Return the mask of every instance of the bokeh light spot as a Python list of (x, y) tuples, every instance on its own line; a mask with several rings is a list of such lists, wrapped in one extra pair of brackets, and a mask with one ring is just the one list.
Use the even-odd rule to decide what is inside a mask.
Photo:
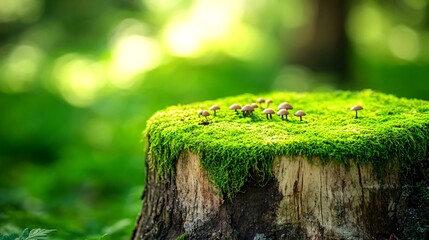
[(165, 11), (172, 9), (178, 5), (181, 1), (182, 0), (141, 0), (143, 4), (144, 5), (146, 6), (151, 10), (156, 12)]
[(173, 18), (163, 31), (162, 38), (167, 50), (173, 55), (187, 57), (198, 57), (208, 50), (215, 49), (222, 46), (221, 41), (227, 41), (231, 37), (231, 29), (239, 23), (243, 12), (244, 5), (243, 1), (207, 0), (201, 0), (196, 2), (187, 12)]
[(198, 27), (191, 23), (183, 22), (173, 22), (167, 26), (163, 35), (163, 41), (166, 46), (168, 51), (172, 54), (178, 56), (190, 56), (195, 55), (200, 52), (203, 46), (203, 39), (201, 38), (201, 34)]
[(224, 36), (228, 33), (231, 26), (233, 22), (240, 18), (242, 14), (241, 9), (243, 9), (240, 3), (241, 1), (209, 0), (201, 0), (194, 6), (192, 10), (191, 21), (199, 26), (201, 35), (206, 39), (216, 39), (220, 37)]
[(362, 44), (372, 44), (378, 41), (383, 39), (384, 33), (384, 20), (382, 15), (374, 5), (370, 4), (363, 4), (360, 6), (358, 6), (352, 9), (348, 20), (347, 29), (348, 34), (352, 40)]
[(0, 22), (9, 22), (16, 21), (31, 22), (36, 20), (39, 18), (42, 11), (42, 4), (41, 0), (0, 0)]
[(38, 48), (34, 46), (26, 45), (20, 45), (13, 49), (8, 57), (4, 66), (3, 67), (2, 76), (0, 80), (0, 84), (3, 91), (10, 92), (22, 92), (28, 90), (34, 81), (38, 71), (44, 55), (42, 51)]
[[(223, 49), (225, 53), (233, 57), (244, 60), (249, 60), (254, 59), (260, 57), (261, 53), (271, 49), (271, 45), (267, 43), (266, 39), (265, 39), (263, 34), (256, 29), (244, 24), (240, 24), (233, 27), (227, 38), (223, 42)], [(237, 39), (245, 39), (245, 41), (237, 41)]]
[(128, 88), (132, 86), (135, 80), (134, 77), (138, 74), (151, 70), (159, 66), (162, 61), (162, 54), (158, 43), (150, 38), (139, 35), (130, 35), (128, 36), (124, 36), (118, 39), (114, 45), (112, 65), (109, 73), (110, 75), (112, 84), (119, 88)]
[(66, 101), (75, 106), (88, 106), (95, 100), (98, 93), (105, 84), (105, 77), (103, 65), (85, 57), (74, 54), (67, 54), (56, 61), (53, 74), (56, 81), (55, 84), (58, 89)]
[(400, 25), (393, 28), (392, 29), (389, 35), (388, 41), (388, 45), (390, 50), (393, 55), (401, 59), (410, 61), (416, 59), (420, 52), (420, 45), (417, 33), (413, 30), (403, 25)]

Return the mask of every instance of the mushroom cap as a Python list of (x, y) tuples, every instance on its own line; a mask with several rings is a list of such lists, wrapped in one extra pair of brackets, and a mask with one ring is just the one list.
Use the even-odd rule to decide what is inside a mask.
[(258, 98), (257, 101), (259, 103), (264, 103), (265, 101), (265, 99), (263, 98)]
[(207, 110), (203, 110), (202, 112), (202, 116), (205, 116), (206, 117), (210, 115), (210, 114)]
[(270, 99), (268, 99), (264, 102), (268, 103), (272, 103), (273, 101)]
[(353, 111), (363, 110), (363, 107), (359, 105), (356, 105), (352, 107), (349, 109)]
[(277, 114), (280, 116), (284, 115), (288, 115), (289, 113), (287, 109), (280, 109)]
[(246, 105), (242, 107), (241, 110), (241, 111), (245, 112), (243, 111), (254, 111), (254, 108), (250, 105)]
[(278, 107), (278, 109), (286, 109), (288, 110), (293, 109), (293, 106), (287, 102), (285, 102), (281, 103)]
[(274, 110), (270, 108), (267, 108), (263, 110), (263, 113), (266, 114), (273, 114), (276, 112)]
[(204, 110), (199, 110), (198, 113), (200, 115), (202, 115), (203, 111)]
[(306, 114), (303, 110), (299, 110), (293, 115), (298, 116), (305, 116)]
[(214, 105), (210, 107), (210, 110), (220, 110), (220, 107), (218, 105)]
[(234, 104), (230, 106), (229, 109), (232, 110), (236, 110), (241, 109), (241, 106), (237, 104)]
[(258, 104), (254, 103), (253, 103), (250, 105), (254, 108), (259, 108)]

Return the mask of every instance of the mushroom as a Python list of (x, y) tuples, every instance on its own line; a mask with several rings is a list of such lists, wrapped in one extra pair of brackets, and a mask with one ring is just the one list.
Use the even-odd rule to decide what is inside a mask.
[(267, 119), (272, 119), (272, 114), (275, 114), (275, 111), (274, 110), (270, 108), (266, 108), (265, 110), (264, 108), (263, 114), (266, 114)]
[(251, 105), (255, 110), (255, 108), (259, 108), (259, 105), (255, 103), (252, 103)]
[(211, 114), (206, 110), (203, 110), (201, 115), (205, 117), (206, 119), (206, 121), (208, 121), (207, 117)]
[(251, 114), (254, 110), (254, 108), (250, 105), (246, 105), (240, 110), (243, 112), (243, 116), (247, 116)]
[(359, 105), (356, 105), (350, 108), (351, 111), (356, 111), (356, 117), (355, 117), (357, 120), (358, 116), (358, 111), (363, 110), (363, 107)]
[(270, 99), (268, 99), (265, 101), (267, 104), (267, 109), (269, 107), (270, 103), (274, 102)]
[(287, 109), (280, 109), (277, 114), (280, 116), (281, 116), (282, 120), (284, 120), (284, 115), (285, 117), (286, 115), (286, 119), (285, 120), (288, 121), (287, 116), (289, 113)]
[(265, 99), (263, 98), (258, 98), (257, 101), (261, 106), (262, 108), (262, 103), (266, 102), (265, 101)]
[(281, 103), (278, 107), (278, 109), (284, 109), (289, 110), (293, 109), (293, 106), (287, 102), (285, 102)]
[(214, 105), (210, 107), (210, 111), (211, 109), (214, 113), (214, 116), (216, 116), (216, 110), (220, 110), (220, 107), (218, 105)]
[(293, 115), (298, 116), (300, 117), (300, 121), (302, 121), (302, 116), (305, 116), (306, 114), (304, 111), (300, 110), (299, 110)]
[(198, 117), (200, 117), (202, 115), (203, 111), (204, 110), (199, 110), (198, 113)]
[(236, 110), (241, 109), (241, 106), (237, 104), (234, 104), (229, 107), (230, 110), (234, 110), (236, 113), (237, 115), (238, 113), (238, 111)]

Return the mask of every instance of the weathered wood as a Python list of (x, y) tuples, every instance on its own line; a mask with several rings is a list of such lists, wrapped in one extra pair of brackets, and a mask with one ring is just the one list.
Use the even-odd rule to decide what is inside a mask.
[(350, 161), (349, 166), (332, 162), (326, 165), (322, 165), (315, 159), (312, 164), (306, 159), (301, 157), (291, 158), (283, 157), (275, 161), (274, 172), (282, 198), (277, 209), (277, 224), (290, 224), (301, 227), (305, 236), (309, 238), (360, 239), (367, 239), (376, 236), (386, 236), (394, 231), (395, 206), (398, 202), (401, 190), (397, 171), (385, 176), (382, 181), (378, 178), (370, 165), (358, 165)]
[(273, 164), (273, 177), (262, 186), (259, 177), (252, 178), (233, 199), (227, 199), (218, 193), (208, 176), (206, 170), (200, 167), (199, 157), (193, 153), (185, 152), (178, 158), (175, 177), (167, 176), (161, 180), (156, 180), (153, 171), (147, 171), (147, 187), (143, 195), (143, 209), (134, 233), (133, 239), (175, 239), (185, 234), (187, 239), (255, 239), (264, 237), (270, 239), (380, 239), (387, 238), (396, 231), (397, 226), (398, 206), (405, 203), (400, 203), (402, 190), (400, 175), (394, 171), (380, 180), (370, 165), (358, 165), (351, 162), (347, 165), (331, 162), (324, 165), (316, 159), (278, 157)]

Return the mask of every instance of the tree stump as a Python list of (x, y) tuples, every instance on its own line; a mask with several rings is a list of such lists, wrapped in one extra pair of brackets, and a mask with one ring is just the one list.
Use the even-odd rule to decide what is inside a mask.
[[(146, 188), (142, 196), (143, 207), (134, 230), (133, 239), (385, 239), (410, 236), (427, 237), (429, 232), (416, 227), (416, 222), (421, 225), (429, 224), (429, 218), (423, 214), (429, 201), (429, 188), (418, 188), (416, 184), (427, 186), (429, 123), (429, 102), (403, 99), (367, 90), (360, 92), (308, 93), (274, 93), (266, 95), (277, 104), (287, 101), (298, 109), (302, 108), (307, 114), (302, 121), (295, 119), (285, 121), (279, 117), (268, 120), (259, 108), (251, 114), (242, 115), (225, 109), (235, 103), (243, 105), (256, 102), (257, 96), (244, 95), (200, 103), (171, 107), (157, 113), (149, 120), (145, 132), (147, 165)], [(207, 109), (213, 104), (221, 105), (221, 110), (207, 120), (197, 115), (202, 105)], [(358, 118), (347, 109), (358, 103), (365, 108)], [(413, 194), (421, 197), (413, 201)], [(410, 215), (411, 210), (417, 212)]]

